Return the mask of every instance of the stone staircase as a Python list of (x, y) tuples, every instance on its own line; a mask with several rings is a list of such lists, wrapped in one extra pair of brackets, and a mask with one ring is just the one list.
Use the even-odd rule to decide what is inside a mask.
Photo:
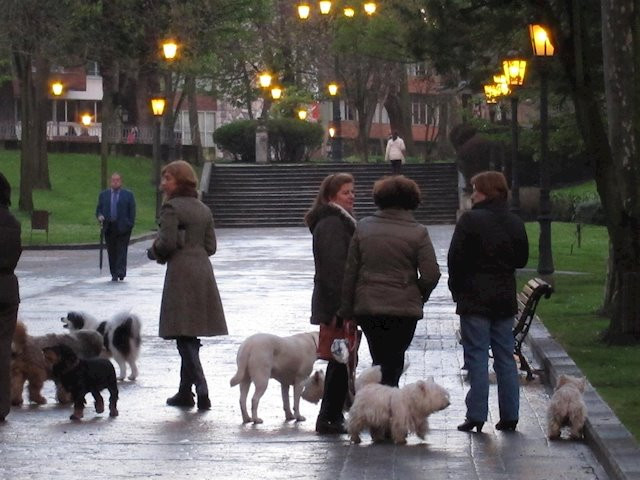
[[(212, 165), (208, 192), (204, 193), (203, 200), (212, 210), (217, 227), (274, 227), (303, 226), (303, 216), (311, 205), (322, 179), (331, 173), (349, 172), (355, 177), (356, 202), (355, 213), (358, 219), (373, 214), (376, 210), (371, 193), (373, 183), (382, 176), (390, 173), (390, 166), (386, 164), (272, 164), (262, 165), (250, 164)], [(403, 174), (415, 180), (420, 187), (422, 194), (422, 203), (415, 212), (416, 219), (422, 224), (455, 224), (458, 205), (458, 176), (455, 164), (449, 163), (403, 165)]]

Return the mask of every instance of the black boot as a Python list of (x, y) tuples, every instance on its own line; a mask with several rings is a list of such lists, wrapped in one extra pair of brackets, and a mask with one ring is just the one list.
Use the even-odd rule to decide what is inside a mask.
[(171, 397), (166, 399), (166, 404), (170, 406), (182, 407), (186, 407), (190, 408), (195, 405), (194, 394), (190, 391), (183, 390), (179, 390), (178, 393)]

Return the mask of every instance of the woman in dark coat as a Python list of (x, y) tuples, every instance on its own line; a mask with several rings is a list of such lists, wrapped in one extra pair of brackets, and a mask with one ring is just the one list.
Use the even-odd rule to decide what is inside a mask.
[(520, 218), (508, 210), (507, 202), (508, 188), (504, 176), (499, 172), (490, 171), (477, 174), (470, 180), (474, 190), (471, 197), (473, 208), (461, 216), (454, 231), (448, 255), (449, 288), (457, 305), (456, 312), (460, 317), (462, 340), (470, 387), (466, 397), (467, 414), (465, 422), (457, 427), (462, 431), (481, 430), (488, 414), (489, 377), (488, 372), (489, 348), (493, 351), (495, 373), (497, 378), (500, 420), (496, 425), (497, 430), (515, 430), (519, 416), (519, 382), (516, 364), (513, 357), (514, 341), (512, 332), (514, 316), (517, 312), (515, 270), (526, 265), (528, 258), (528, 240), (524, 224)]
[(160, 263), (168, 263), (163, 291), (158, 334), (164, 339), (176, 339), (178, 351), (181, 357), (180, 381), (178, 393), (166, 400), (169, 406), (193, 407), (194, 403), (192, 388), (195, 384), (198, 410), (209, 409), (211, 405), (208, 394), (208, 387), (199, 356), (200, 341), (197, 337), (224, 335), (228, 333), (222, 304), (209, 257), (216, 252), (216, 239), (213, 219), (210, 209), (197, 198), (197, 179), (192, 167), (185, 161), (175, 161), (163, 167), (161, 187), (166, 197), (160, 212), (158, 235), (151, 248), (151, 255)]
[[(344, 269), (350, 241), (355, 228), (355, 220), (353, 216), (354, 194), (354, 178), (348, 173), (331, 174), (323, 180), (316, 198), (311, 208), (305, 216), (305, 222), (313, 236), (313, 250), (315, 266), (314, 288), (312, 298), (312, 308), (311, 323), (315, 325), (331, 323), (339, 306)], [(346, 433), (342, 411), (348, 391), (348, 377), (347, 366), (336, 361), (330, 360), (327, 367), (325, 381), (325, 388), (319, 415), (316, 424), (316, 432), (321, 434)]]
[(17, 320), (17, 316), (19, 301), (19, 294), (18, 281), (14, 271), (22, 252), (21, 243), (21, 225), (9, 211), (11, 187), (4, 175), (0, 172), (0, 422), (4, 421), (10, 409), (11, 391), (10, 373), (11, 351), (11, 345)]
[(423, 318), (424, 304), (439, 281), (440, 273), (433, 246), (427, 228), (415, 221), (412, 211), (420, 204), (420, 190), (416, 183), (401, 175), (382, 178), (374, 184), (373, 193), (374, 201), (379, 209), (374, 215), (359, 221), (350, 246), (344, 278), (342, 301), (339, 313), (343, 318), (354, 318), (366, 336), (374, 365), (380, 365), (382, 374), (381, 384), (397, 386), (404, 367), (404, 355), (413, 338), (418, 320)]

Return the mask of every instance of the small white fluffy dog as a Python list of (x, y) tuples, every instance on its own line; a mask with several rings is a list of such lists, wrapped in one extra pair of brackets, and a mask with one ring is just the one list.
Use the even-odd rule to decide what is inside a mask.
[(561, 435), (561, 430), (563, 426), (569, 426), (571, 439), (577, 439), (582, 438), (584, 425), (587, 415), (587, 409), (583, 399), (583, 395), (586, 385), (586, 379), (562, 374), (558, 378), (554, 393), (551, 398), (547, 413), (548, 421), (548, 435), (549, 439), (558, 439)]
[[(264, 423), (258, 416), (258, 406), (261, 398), (265, 392), (270, 378), (274, 378), (281, 383), (281, 392), (286, 420), (304, 421), (305, 417), (300, 414), (299, 406), (301, 395), (305, 400), (316, 402), (322, 397), (324, 386), (324, 375), (314, 374), (315, 381), (306, 382), (311, 373), (317, 357), (318, 331), (283, 337), (265, 333), (254, 334), (243, 341), (237, 353), (237, 372), (230, 381), (231, 386), (240, 385), (240, 405), (243, 423)], [(254, 392), (251, 403), (251, 417), (247, 412), (246, 401), (251, 383), (254, 383)], [(290, 407), (289, 386), (293, 386), (293, 414)], [(302, 393), (306, 385), (312, 389)]]
[(62, 317), (63, 326), (71, 331), (84, 330), (97, 330), (103, 337), (108, 356), (113, 357), (119, 367), (120, 374), (117, 379), (122, 380), (126, 377), (127, 363), (131, 366), (131, 373), (128, 378), (133, 381), (138, 377), (138, 370), (136, 362), (139, 355), (141, 340), (141, 321), (137, 315), (126, 311), (117, 313), (109, 321), (100, 321), (85, 312), (68, 312), (67, 317)]
[(351, 439), (355, 443), (361, 443), (360, 432), (368, 429), (374, 442), (383, 441), (389, 435), (396, 444), (404, 444), (409, 433), (415, 432), (419, 438), (424, 439), (428, 426), (427, 417), (434, 412), (442, 410), (450, 404), (448, 392), (430, 378), (397, 388), (378, 384), (367, 384), (357, 390), (354, 402), (350, 410), (347, 429)]

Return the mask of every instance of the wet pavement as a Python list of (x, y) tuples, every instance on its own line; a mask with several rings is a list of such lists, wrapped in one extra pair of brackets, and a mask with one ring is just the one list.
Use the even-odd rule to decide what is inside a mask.
[[(372, 444), (366, 434), (361, 445), (351, 445), (346, 436), (317, 436), (313, 430), (319, 406), (302, 402), (301, 410), (307, 422), (285, 422), (278, 383), (272, 380), (260, 404), (261, 425), (243, 425), (238, 404), (239, 388), (229, 388), (229, 380), (235, 372), (235, 354), (241, 341), (256, 331), (285, 335), (312, 330), (308, 320), (313, 277), (310, 234), (303, 228), (218, 230), (218, 252), (212, 259), (227, 318), (230, 336), (203, 339), (202, 359), (214, 408), (206, 412), (166, 407), (165, 399), (177, 391), (179, 359), (174, 343), (157, 338), (157, 322), (165, 268), (147, 260), (144, 252), (149, 240), (130, 246), (128, 275), (124, 282), (111, 283), (107, 268), (100, 273), (96, 250), (69, 250), (25, 251), (18, 267), (22, 298), (19, 315), (33, 335), (63, 331), (60, 319), (68, 310), (82, 310), (104, 319), (123, 309), (130, 309), (143, 319), (143, 339), (138, 380), (120, 382), (119, 417), (113, 419), (86, 408), (83, 422), (69, 421), (70, 407), (56, 405), (51, 381), (43, 389), (48, 405), (13, 408), (5, 424), (0, 425), (0, 479), (218, 478), (405, 479), (605, 479), (610, 478), (587, 442), (546, 440), (545, 419), (549, 390), (540, 381), (522, 382), (521, 416), (517, 433), (496, 432), (497, 404), (495, 384), (491, 389), (491, 416), (481, 435), (458, 432), (455, 426), (464, 419), (466, 386), (461, 370), (463, 353), (454, 336), (458, 323), (446, 284), (446, 254), (453, 226), (430, 227), (443, 275), (426, 308), (426, 321), (420, 321), (408, 354), (410, 366), (400, 382), (410, 382), (431, 376), (450, 391), (451, 407), (430, 417), (430, 429), (424, 442), (410, 435), (408, 445)], [(365, 340), (360, 350), (360, 367), (369, 366), (370, 358)]]

